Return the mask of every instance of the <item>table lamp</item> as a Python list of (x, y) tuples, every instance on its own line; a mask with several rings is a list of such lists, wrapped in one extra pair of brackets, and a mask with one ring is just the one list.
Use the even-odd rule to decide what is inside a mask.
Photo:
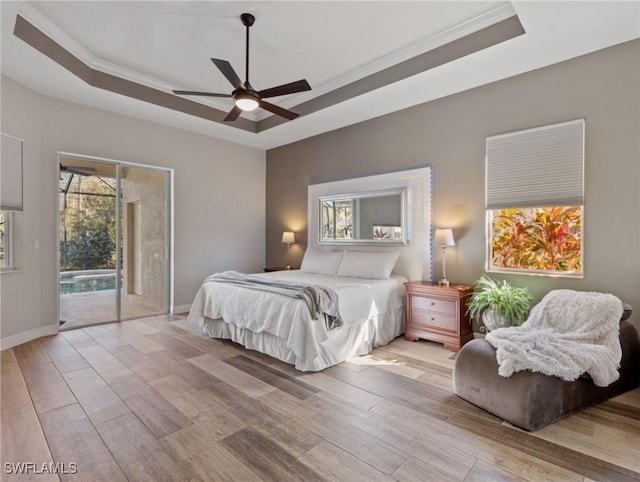
[(282, 243), (287, 245), (287, 265), (285, 266), (285, 270), (289, 270), (291, 269), (290, 262), (290, 250), (291, 244), (295, 244), (295, 237), (294, 232), (283, 232), (282, 237)]
[(448, 287), (450, 284), (446, 277), (446, 248), (455, 246), (455, 242), (453, 234), (452, 229), (448, 228), (442, 229), (436, 229), (434, 235), (434, 245), (437, 246), (442, 247), (443, 254), (442, 257), (443, 266), (442, 271), (442, 278), (439, 283), (442, 286)]

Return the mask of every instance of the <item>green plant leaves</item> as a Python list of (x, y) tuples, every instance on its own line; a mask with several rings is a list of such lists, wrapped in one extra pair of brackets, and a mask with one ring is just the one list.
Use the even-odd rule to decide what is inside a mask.
[(529, 269), (547, 271), (581, 271), (581, 255), (582, 211), (580, 206), (554, 207), (505, 209), (494, 211), (492, 226), (491, 253), (492, 265), (499, 268)]
[(505, 280), (497, 281), (484, 274), (477, 280), (474, 286), (474, 291), (467, 307), (467, 313), (473, 318), (479, 319), (484, 310), (491, 307), (495, 309), (499, 315), (501, 315), (508, 319), (512, 325), (520, 325), (525, 321), (531, 308), (532, 298), (527, 288), (523, 288), (515, 287)]

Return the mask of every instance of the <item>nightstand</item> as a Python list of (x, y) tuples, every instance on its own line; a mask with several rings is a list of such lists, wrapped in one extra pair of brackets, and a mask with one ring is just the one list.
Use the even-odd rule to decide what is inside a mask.
[(284, 266), (281, 266), (277, 267), (265, 267), (263, 268), (264, 272), (272, 272), (285, 270), (285, 268)]
[(413, 341), (423, 339), (443, 343), (445, 347), (453, 351), (458, 351), (462, 346), (473, 338), (472, 328), (466, 313), (466, 306), (473, 290), (473, 286), (452, 284), (448, 287), (440, 286), (437, 282), (419, 281), (412, 281), (405, 284), (407, 295), (407, 327), (405, 333), (405, 339)]

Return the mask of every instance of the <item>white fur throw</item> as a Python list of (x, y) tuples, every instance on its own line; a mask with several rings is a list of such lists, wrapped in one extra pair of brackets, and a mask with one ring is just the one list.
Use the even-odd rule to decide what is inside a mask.
[(623, 303), (612, 294), (566, 290), (555, 290), (548, 293), (531, 311), (527, 321), (518, 327), (501, 328), (487, 334), (486, 340), (497, 349), (496, 355), (499, 366), (499, 375), (507, 378), (515, 372), (528, 370), (562, 378), (567, 381), (575, 380), (584, 373), (588, 373), (597, 386), (607, 386), (619, 378), (618, 370), (622, 354), (619, 339), (619, 324), (623, 311)]

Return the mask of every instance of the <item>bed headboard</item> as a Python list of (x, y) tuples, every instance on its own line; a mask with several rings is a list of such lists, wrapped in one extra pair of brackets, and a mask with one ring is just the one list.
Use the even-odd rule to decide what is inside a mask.
[[(431, 211), (432, 189), (432, 167), (421, 168), (365, 177), (311, 185), (308, 186), (308, 245), (320, 249), (333, 249), (365, 251), (396, 251), (400, 253), (393, 273), (403, 276), (410, 280), (432, 280), (432, 255), (431, 251), (432, 241)], [(376, 245), (370, 242), (342, 244), (334, 241), (331, 246), (321, 245), (319, 241), (320, 224), (319, 201), (320, 197), (348, 194), (380, 191), (399, 188), (406, 189), (406, 208), (407, 240), (406, 244), (388, 245)]]

